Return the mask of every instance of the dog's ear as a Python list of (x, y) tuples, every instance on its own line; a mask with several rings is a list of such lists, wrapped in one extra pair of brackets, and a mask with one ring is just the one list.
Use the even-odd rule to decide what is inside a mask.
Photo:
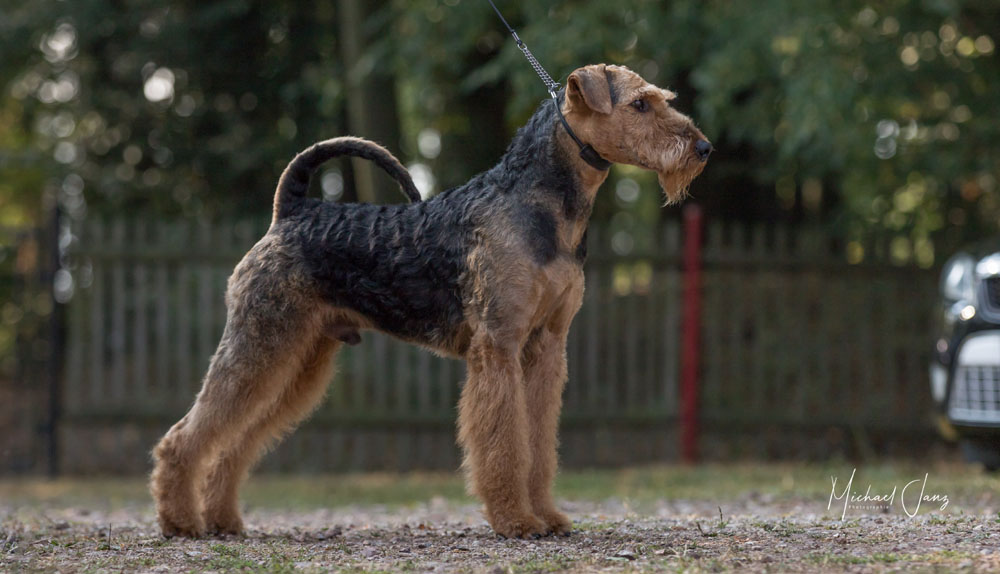
[(566, 94), (570, 110), (582, 110), (583, 106), (602, 114), (610, 114), (613, 109), (611, 96), (610, 75), (604, 64), (587, 66), (578, 69), (571, 73), (567, 82)]

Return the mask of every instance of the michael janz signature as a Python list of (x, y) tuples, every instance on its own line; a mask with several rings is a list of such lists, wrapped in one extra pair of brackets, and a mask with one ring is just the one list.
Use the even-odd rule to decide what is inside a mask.
[(847, 509), (870, 510), (887, 510), (895, 504), (898, 490), (899, 498), (899, 503), (904, 513), (911, 518), (918, 514), (922, 502), (938, 503), (941, 511), (945, 510), (949, 503), (949, 498), (947, 494), (927, 493), (926, 489), (929, 474), (925, 473), (923, 479), (914, 479), (905, 484), (902, 489), (898, 489), (898, 485), (893, 485), (891, 492), (872, 493), (872, 484), (868, 485), (864, 493), (858, 495), (858, 491), (852, 490), (853, 482), (856, 472), (855, 468), (842, 491), (838, 495), (837, 486), (838, 480), (837, 476), (831, 476), (832, 485), (830, 498), (828, 504), (828, 511), (832, 508), (834, 500), (843, 501), (842, 521), (846, 517)]

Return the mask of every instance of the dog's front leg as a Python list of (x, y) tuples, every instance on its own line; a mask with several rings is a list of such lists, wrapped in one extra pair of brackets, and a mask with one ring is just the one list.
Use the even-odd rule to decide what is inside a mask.
[(479, 334), (474, 338), (467, 355), (468, 377), (459, 402), (459, 441), (465, 452), (464, 466), (472, 492), (483, 500), (487, 519), (497, 533), (505, 537), (526, 538), (544, 535), (548, 526), (533, 514), (528, 489), (530, 446), (523, 377), (518, 349), (497, 344), (488, 334)]
[(559, 535), (569, 535), (573, 526), (568, 517), (556, 508), (551, 491), (558, 464), (557, 445), (558, 422), (562, 404), (562, 394), (567, 378), (566, 343), (566, 332), (558, 333), (542, 328), (532, 335), (525, 347), (523, 361), (532, 461), (528, 482), (530, 499), (534, 513), (546, 523), (549, 532)]

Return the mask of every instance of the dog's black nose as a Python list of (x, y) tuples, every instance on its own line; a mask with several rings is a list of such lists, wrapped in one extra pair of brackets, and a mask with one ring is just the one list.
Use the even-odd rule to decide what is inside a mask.
[(698, 156), (701, 161), (706, 161), (713, 149), (712, 145), (708, 141), (704, 140), (698, 140), (695, 145), (695, 150)]

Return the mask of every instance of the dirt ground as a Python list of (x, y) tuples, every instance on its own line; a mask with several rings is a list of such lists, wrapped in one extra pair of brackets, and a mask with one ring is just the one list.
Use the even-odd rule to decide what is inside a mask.
[[(840, 467), (721, 466), (693, 469), (668, 468), (568, 474), (560, 479), (560, 504), (574, 519), (576, 530), (570, 537), (527, 541), (498, 539), (484, 522), (475, 503), (463, 495), (459, 478), (449, 475), (318, 477), (267, 477), (253, 480), (247, 494), (247, 536), (198, 540), (166, 540), (159, 536), (141, 479), (62, 481), (0, 481), (0, 571), (56, 572), (177, 571), (206, 572), (539, 572), (709, 572), (730, 571), (779, 572), (1000, 571), (1000, 479), (963, 466), (926, 469), (892, 466), (857, 470), (850, 490), (865, 501), (830, 500), (832, 476), (838, 476), (838, 495), (851, 477), (851, 464)], [(870, 498), (889, 495), (896, 488), (892, 502)]]

